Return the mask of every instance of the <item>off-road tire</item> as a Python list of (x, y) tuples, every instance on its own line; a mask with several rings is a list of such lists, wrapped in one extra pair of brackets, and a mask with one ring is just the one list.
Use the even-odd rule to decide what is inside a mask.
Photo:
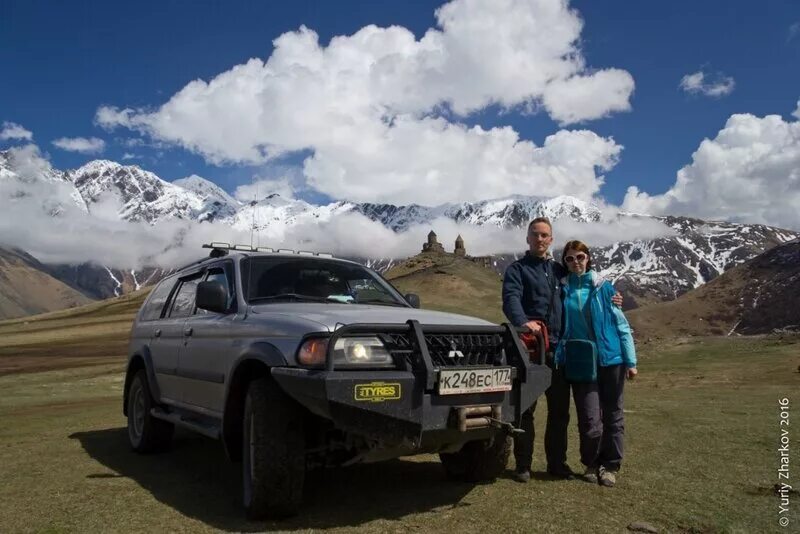
[(242, 451), (244, 505), (249, 519), (288, 517), (297, 514), (301, 505), (305, 474), (305, 440), (303, 428), (303, 413), (299, 405), (285, 393), (278, 386), (269, 376), (249, 383), (244, 409)]
[(174, 424), (156, 418), (151, 415), (151, 410), (155, 405), (149, 387), (145, 370), (141, 368), (134, 376), (129, 385), (127, 413), (127, 426), (129, 441), (133, 450), (140, 453), (148, 453), (164, 451), (170, 447), (174, 431)]
[(498, 432), (493, 438), (468, 442), (456, 453), (440, 453), (440, 459), (449, 479), (471, 482), (482, 482), (495, 480), (506, 468), (511, 449), (511, 438), (502, 432)]

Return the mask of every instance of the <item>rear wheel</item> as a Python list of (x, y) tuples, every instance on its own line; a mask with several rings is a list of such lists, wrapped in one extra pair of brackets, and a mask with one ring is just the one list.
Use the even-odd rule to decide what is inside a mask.
[(243, 422), (243, 498), (248, 517), (255, 519), (266, 517), (286, 517), (298, 513), (302, 501), (302, 495), (305, 476), (305, 441), (302, 422), (303, 414), (299, 405), (287, 395), (269, 378), (261, 378), (250, 383), (245, 403)]
[(168, 449), (171, 443), (174, 430), (174, 425), (165, 421), (157, 419), (150, 414), (154, 404), (147, 380), (145, 369), (140, 369), (131, 380), (128, 393), (128, 404), (127, 408), (128, 420), (128, 435), (131, 446), (136, 452), (145, 453), (156, 452)]
[(479, 482), (495, 480), (505, 469), (509, 458), (511, 447), (511, 438), (503, 432), (498, 432), (493, 438), (468, 442), (456, 453), (440, 453), (440, 458), (448, 478), (470, 482)]

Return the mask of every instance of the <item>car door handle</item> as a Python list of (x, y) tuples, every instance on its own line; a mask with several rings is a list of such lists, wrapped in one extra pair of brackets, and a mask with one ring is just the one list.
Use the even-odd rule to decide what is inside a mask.
[(153, 334), (156, 338), (160, 337), (162, 332), (161, 329), (156, 329)]
[(187, 336), (191, 336), (193, 332), (193, 328), (189, 327), (191, 328), (188, 328), (184, 329), (184, 335)]

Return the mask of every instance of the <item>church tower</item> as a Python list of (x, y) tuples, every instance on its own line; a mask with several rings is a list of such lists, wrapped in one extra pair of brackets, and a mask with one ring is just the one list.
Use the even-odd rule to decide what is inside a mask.
[(459, 234), (455, 241), (455, 245), (454, 254), (458, 256), (465, 257), (466, 255), (463, 238)]

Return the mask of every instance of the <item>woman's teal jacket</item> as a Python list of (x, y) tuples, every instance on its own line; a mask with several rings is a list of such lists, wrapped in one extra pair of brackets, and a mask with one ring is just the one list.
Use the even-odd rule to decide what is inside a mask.
[[(621, 310), (610, 302), (610, 298), (616, 293), (613, 285), (595, 272), (589, 271), (593, 283), (589, 298), (591, 325), (597, 347), (599, 365), (603, 367), (622, 364), (629, 368), (635, 368), (637, 364), (635, 349), (630, 325)], [(577, 318), (572, 316), (574, 312), (568, 312), (565, 305), (562, 337), (556, 348), (555, 361), (556, 365), (563, 365), (565, 358), (565, 351), (564, 346), (567, 340), (571, 339), (571, 330), (570, 326)], [(562, 281), (562, 293), (565, 303), (570, 298), (574, 290), (569, 283), (569, 277), (564, 277)]]

